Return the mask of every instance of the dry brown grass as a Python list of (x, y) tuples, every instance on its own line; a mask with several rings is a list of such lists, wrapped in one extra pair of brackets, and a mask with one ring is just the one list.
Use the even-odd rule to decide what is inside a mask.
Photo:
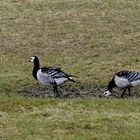
[[(37, 85), (35, 80), (31, 76), (32, 67), (28, 62), (30, 56), (36, 55), (40, 57), (41, 65), (56, 65), (61, 67), (71, 74), (79, 76), (75, 79), (81, 82), (76, 84), (68, 83), (60, 90), (62, 93), (74, 90), (75, 97), (88, 94), (92, 95), (99, 94), (101, 89), (105, 87), (112, 76), (116, 72), (123, 69), (140, 70), (140, 65), (139, 61), (140, 55), (140, 51), (139, 47), (140, 41), (140, 0), (119, 0), (115, 1), (111, 0), (27, 0), (1, 0), (0, 3), (0, 94), (1, 92), (0, 102), (1, 106), (0, 111), (0, 139), (45, 139), (50, 140), (72, 139), (76, 140), (93, 139), (139, 139), (139, 99), (132, 99), (121, 100), (113, 99), (111, 100), (97, 99), (90, 100), (89, 98), (83, 99), (68, 99), (64, 100), (27, 98), (23, 98), (17, 95), (31, 95), (35, 93), (37, 97), (44, 89), (41, 85)], [(139, 87), (137, 87), (136, 93), (139, 94)]]

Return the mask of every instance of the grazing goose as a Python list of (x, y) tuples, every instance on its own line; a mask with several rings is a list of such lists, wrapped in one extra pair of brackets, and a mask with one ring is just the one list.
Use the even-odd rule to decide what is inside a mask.
[(139, 72), (124, 70), (125, 71), (121, 71), (117, 73), (113, 76), (113, 79), (109, 82), (107, 90), (102, 94), (107, 97), (107, 96), (111, 95), (112, 89), (116, 87), (121, 88), (119, 89), (124, 89), (124, 90), (121, 95), (121, 97), (123, 97), (125, 93), (125, 92), (128, 88), (128, 93), (131, 97), (130, 88), (134, 86), (140, 85), (140, 72)]
[(30, 62), (34, 63), (34, 67), (32, 73), (33, 77), (37, 80), (44, 85), (49, 85), (53, 86), (53, 90), (55, 95), (57, 96), (55, 97), (59, 97), (58, 90), (57, 91), (57, 86), (58, 86), (64, 83), (64, 82), (69, 80), (70, 81), (75, 82), (72, 78), (71, 76), (73, 75), (70, 75), (61, 70), (61, 68), (57, 67), (44, 67), (40, 68), (39, 60), (37, 56), (33, 56), (32, 58), (31, 56)]

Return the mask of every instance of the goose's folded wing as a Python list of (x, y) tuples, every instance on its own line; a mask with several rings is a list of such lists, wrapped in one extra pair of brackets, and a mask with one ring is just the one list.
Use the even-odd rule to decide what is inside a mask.
[(46, 68), (45, 66), (43, 69), (42, 67), (42, 72), (48, 75), (54, 79), (57, 78), (68, 78), (69, 76), (69, 75), (65, 73), (65, 72), (60, 69), (62, 68), (56, 67), (48, 67)]
[(135, 81), (140, 80), (140, 73), (139, 72), (131, 71), (128, 76), (128, 77), (129, 82), (131, 82)]
[(122, 71), (117, 73), (116, 75), (118, 75), (120, 77), (125, 77), (123, 78), (128, 79), (129, 83), (130, 82), (136, 81), (140, 79), (140, 73), (138, 72), (133, 71), (129, 71), (125, 70), (127, 71)]

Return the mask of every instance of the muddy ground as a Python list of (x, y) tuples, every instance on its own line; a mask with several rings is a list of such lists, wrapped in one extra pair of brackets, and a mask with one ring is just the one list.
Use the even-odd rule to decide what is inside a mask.
[[(62, 87), (58, 87), (58, 91), (60, 95), (59, 99), (60, 98), (106, 98), (102, 95), (106, 88), (105, 86), (92, 86), (77, 88), (73, 88), (73, 89), (66, 86), (67, 87), (63, 86)], [(41, 86), (35, 86), (37, 87), (25, 88), (23, 89), (18, 92), (21, 96), (29, 97), (33, 97), (48, 98), (55, 98), (55, 96), (53, 92), (53, 88), (49, 86), (45, 87)], [(136, 89), (132, 88), (131, 90), (132, 96), (130, 96), (132, 97), (128, 96), (127, 90), (124, 98), (131, 98), (140, 97), (139, 91)], [(119, 89), (114, 89), (112, 93), (109, 98), (121, 98), (121, 93), (124, 91)]]

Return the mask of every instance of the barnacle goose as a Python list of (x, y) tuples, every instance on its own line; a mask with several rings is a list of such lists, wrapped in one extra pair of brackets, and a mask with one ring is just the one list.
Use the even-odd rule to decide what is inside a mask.
[(39, 60), (37, 56), (33, 56), (29, 61), (33, 63), (34, 65), (34, 67), (32, 73), (33, 77), (37, 80), (44, 85), (49, 85), (53, 86), (53, 90), (56, 97), (59, 97), (58, 91), (57, 87), (62, 84), (66, 81), (69, 81), (67, 80), (74, 82), (75, 82), (72, 78), (71, 76), (73, 75), (70, 75), (61, 70), (61, 68), (57, 67), (44, 67), (40, 68)]
[(140, 85), (140, 72), (125, 70), (123, 71), (121, 71), (115, 74), (110, 82), (109, 82), (107, 90), (102, 94), (107, 97), (107, 96), (111, 95), (112, 89), (116, 87), (121, 88), (119, 89), (124, 89), (121, 95), (121, 97), (123, 97), (125, 93), (125, 92), (128, 88), (128, 93), (131, 97), (130, 88), (134, 86)]

